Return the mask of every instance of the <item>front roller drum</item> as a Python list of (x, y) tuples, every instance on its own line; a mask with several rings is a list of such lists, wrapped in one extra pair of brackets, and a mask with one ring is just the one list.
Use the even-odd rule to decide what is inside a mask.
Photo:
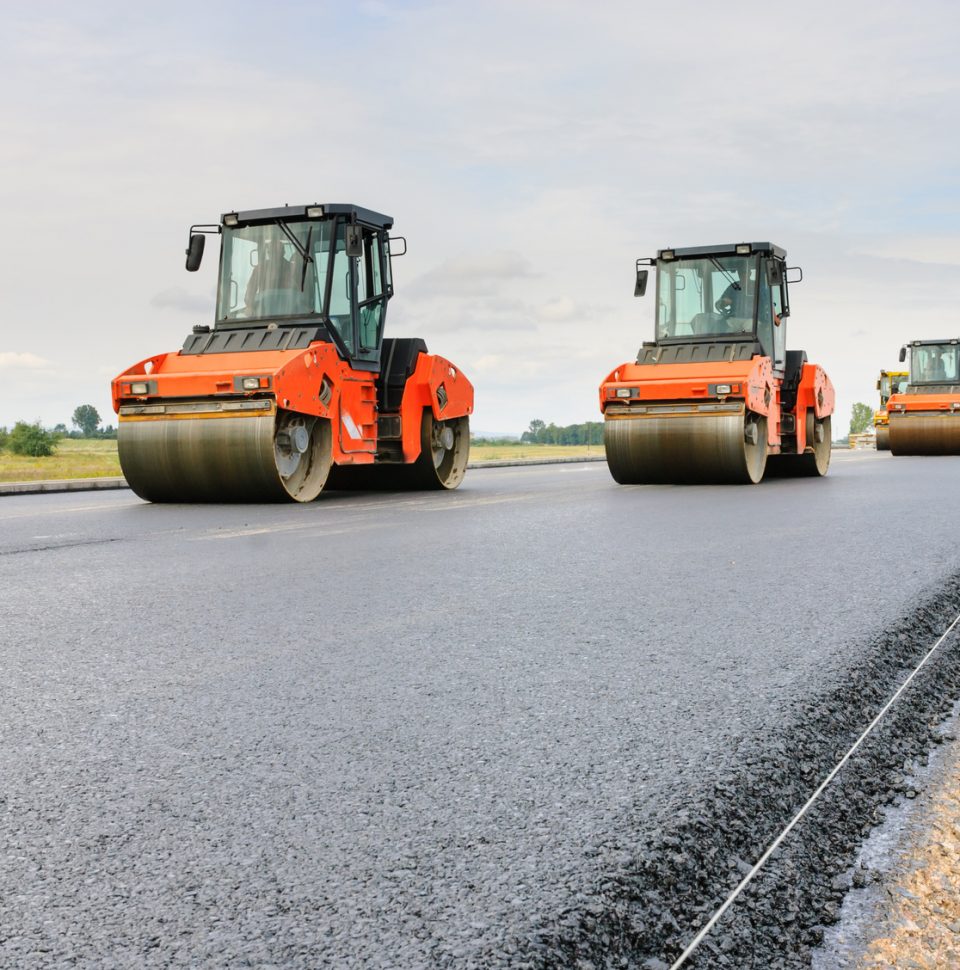
[(282, 409), (273, 413), (228, 415), (196, 406), (170, 406), (167, 414), (141, 418), (121, 418), (118, 431), (118, 449), (122, 471), (130, 487), (139, 497), (152, 502), (220, 502), (313, 501), (324, 488), (331, 465), (331, 433), (329, 421)]
[(763, 478), (767, 457), (767, 418), (741, 408), (734, 411), (711, 412), (691, 408), (688, 412), (664, 412), (640, 415), (608, 413), (605, 419), (604, 436), (607, 463), (612, 476), (619, 484), (642, 484), (757, 483)]
[(889, 425), (889, 436), (890, 450), (893, 455), (960, 455), (960, 413), (949, 412), (933, 413), (906, 413), (890, 414)]

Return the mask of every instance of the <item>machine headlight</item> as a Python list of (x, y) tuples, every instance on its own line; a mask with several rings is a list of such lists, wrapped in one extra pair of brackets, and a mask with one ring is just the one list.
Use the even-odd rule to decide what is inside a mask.
[(632, 388), (617, 388), (615, 393), (617, 398), (630, 398), (632, 395)]
[(750, 255), (752, 250), (750, 244), (736, 244), (735, 250), (737, 255)]
[(130, 384), (130, 394), (137, 396), (144, 396), (148, 394), (149, 388), (148, 383), (144, 382), (135, 382)]
[(665, 260), (667, 261), (675, 259), (675, 251), (669, 249), (667, 250), (662, 250), (659, 255), (661, 260)]
[(223, 225), (230, 227), (234, 227), (238, 225), (238, 214), (234, 213), (224, 215), (223, 220)]
[(321, 218), (324, 214), (323, 206), (314, 206), (306, 208), (306, 214), (308, 218)]
[(718, 384), (715, 389), (717, 395), (727, 395), (731, 393), (731, 385), (725, 384)]
[(256, 377), (244, 377), (242, 380), (242, 388), (245, 390), (258, 390), (260, 386), (260, 378)]

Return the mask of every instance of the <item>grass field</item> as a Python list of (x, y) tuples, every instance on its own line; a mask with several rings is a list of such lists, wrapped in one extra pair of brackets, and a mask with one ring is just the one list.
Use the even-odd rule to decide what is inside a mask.
[[(13, 482), (72, 479), (121, 476), (121, 472), (117, 453), (117, 442), (113, 440), (64, 439), (58, 445), (54, 455), (46, 458), (36, 458), (14, 455), (7, 451), (0, 452), (0, 482)], [(516, 444), (471, 446), (471, 461), (507, 460), (604, 455), (602, 445), (584, 446), (567, 446)]]
[(527, 444), (511, 444), (509, 445), (471, 445), (470, 456), (471, 461), (504, 460), (591, 456), (604, 456), (604, 449), (602, 445), (549, 445)]
[(0, 482), (15, 482), (82, 478), (113, 477), (121, 475), (116, 440), (80, 439), (64, 439), (57, 446), (53, 456), (38, 458), (15, 455), (6, 450), (0, 452)]

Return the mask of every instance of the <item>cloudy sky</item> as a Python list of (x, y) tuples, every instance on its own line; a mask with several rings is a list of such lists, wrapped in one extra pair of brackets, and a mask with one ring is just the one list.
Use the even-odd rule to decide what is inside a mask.
[(188, 227), (232, 209), (348, 200), (393, 215), (410, 251), (395, 263), (397, 293), (387, 317), (388, 334), (416, 336), (463, 368), (477, 388), (475, 431), (521, 432), (533, 417), (562, 424), (597, 419), (596, 386), (652, 333), (653, 300), (632, 297), (634, 260), (664, 247), (768, 239), (786, 248), (805, 281), (792, 289), (788, 342), (825, 366), (836, 386), (843, 430), (854, 400), (874, 401), (877, 370), (894, 366), (905, 339), (960, 336), (960, 8), (948, 2), (663, 3), (514, 0), (506, 2), (201, 3), (7, 2), (0, 44), (0, 167), (2, 299), (0, 322), (0, 425), (21, 419), (68, 423), (76, 404), (91, 403), (110, 422), (109, 379), (151, 353), (178, 349), (193, 324), (212, 322), (215, 258), (193, 276), (182, 269)]

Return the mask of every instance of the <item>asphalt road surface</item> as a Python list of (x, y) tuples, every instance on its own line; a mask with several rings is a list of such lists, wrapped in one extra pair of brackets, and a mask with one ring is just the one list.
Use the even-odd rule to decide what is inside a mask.
[(617, 852), (661, 826), (778, 721), (784, 708), (860, 661), (870, 637), (960, 567), (960, 459), (838, 453), (825, 480), (779, 480), (755, 486), (616, 486), (602, 464), (474, 470), (456, 493), (327, 495), (307, 506), (151, 506), (126, 492), (0, 498), (0, 966), (494, 966), (519, 961), (544, 931), (584, 904)]

